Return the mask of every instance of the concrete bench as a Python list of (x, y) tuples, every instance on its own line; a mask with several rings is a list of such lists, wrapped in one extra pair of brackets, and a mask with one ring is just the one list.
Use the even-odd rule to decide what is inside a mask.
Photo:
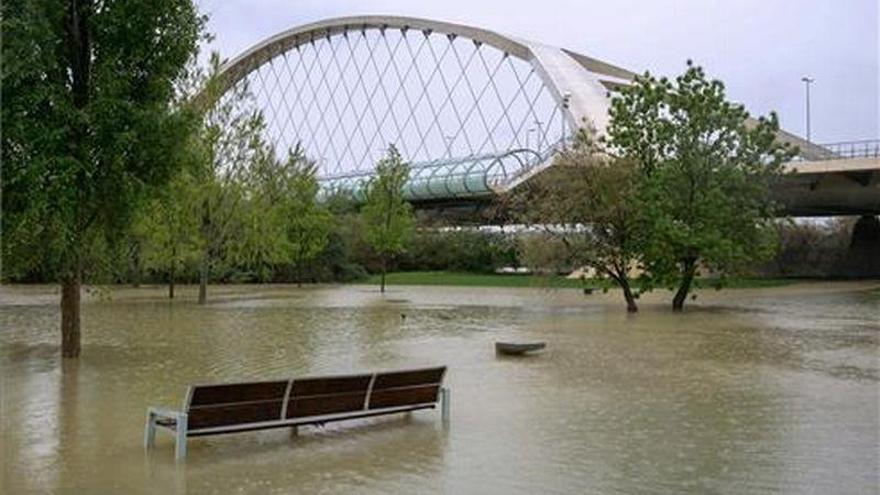
[(314, 377), (258, 382), (190, 386), (183, 407), (179, 411), (152, 407), (148, 408), (143, 443), (147, 449), (154, 447), (156, 429), (168, 431), (175, 436), (175, 457), (179, 460), (186, 457), (186, 438), (277, 428), (295, 428), (302, 425), (321, 425), (330, 422), (430, 409), (440, 403), (443, 422), (448, 422), (450, 391), (441, 385), (446, 367), (431, 368), (342, 376)]

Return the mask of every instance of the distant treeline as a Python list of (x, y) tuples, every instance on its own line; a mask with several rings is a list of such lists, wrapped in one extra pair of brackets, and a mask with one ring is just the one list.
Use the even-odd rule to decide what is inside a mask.
[(854, 237), (853, 231), (857, 223), (858, 217), (844, 217), (825, 221), (780, 222), (778, 226), (778, 238), (779, 246), (774, 257), (768, 262), (756, 268), (756, 274), (769, 277), (818, 278), (880, 278), (880, 236), (877, 219), (868, 217), (862, 221), (860, 227), (862, 232)]
[[(390, 271), (438, 271), (490, 273), (505, 267), (529, 266), (535, 255), (534, 240), (525, 235), (506, 232), (423, 227), (417, 228), (406, 251), (392, 259), (389, 266)], [(778, 251), (771, 260), (755, 267), (751, 275), (778, 278), (868, 278), (880, 275), (871, 271), (870, 253), (854, 252), (851, 245), (855, 218), (841, 218), (825, 221), (780, 221), (778, 225)], [(258, 270), (248, 266), (222, 262), (213, 268), (212, 280), (228, 283), (244, 283), (259, 282), (286, 283), (305, 282), (348, 282), (360, 280), (381, 271), (381, 259), (366, 241), (362, 219), (349, 205), (346, 211), (337, 211), (326, 245), (317, 257), (300, 272), (294, 264), (282, 263)], [(167, 274), (144, 267), (138, 262), (136, 240), (129, 240), (129, 244), (118, 248), (119, 253), (111, 257), (101, 279), (107, 283), (166, 283)], [(199, 264), (194, 261), (183, 266), (177, 277), (182, 283), (199, 283)], [(51, 278), (37, 271), (32, 271), (9, 282), (50, 282)], [(558, 264), (558, 271), (563, 272), (577, 268), (563, 263)], [(545, 246), (541, 251), (544, 256), (552, 256), (552, 248)], [(880, 257), (880, 253), (874, 252), (874, 257)]]

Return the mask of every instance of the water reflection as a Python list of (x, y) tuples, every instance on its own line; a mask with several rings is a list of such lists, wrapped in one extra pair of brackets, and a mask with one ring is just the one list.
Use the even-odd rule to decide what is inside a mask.
[[(707, 294), (686, 315), (673, 315), (649, 295), (639, 315), (625, 315), (612, 295), (585, 298), (576, 291), (439, 288), (394, 288), (384, 297), (368, 287), (330, 287), (300, 290), (286, 287), (220, 287), (208, 307), (193, 304), (194, 290), (186, 287), (173, 305), (162, 299), (163, 289), (120, 290), (110, 300), (89, 302), (84, 309), (84, 356), (78, 361), (60, 360), (56, 346), (57, 309), (52, 288), (0, 288), (0, 493), (14, 493), (584, 493), (877, 493), (880, 295), (855, 284), (833, 284)], [(189, 383), (384, 369), (448, 363), (454, 403), (451, 427), (444, 430), (433, 412), (308, 428), (293, 440), (282, 430), (192, 440), (187, 463), (174, 464), (170, 436), (158, 436), (158, 448), (147, 456), (140, 445), (145, 406), (179, 404)], [(494, 340), (547, 340), (547, 352), (529, 359), (498, 359), (493, 352)]]

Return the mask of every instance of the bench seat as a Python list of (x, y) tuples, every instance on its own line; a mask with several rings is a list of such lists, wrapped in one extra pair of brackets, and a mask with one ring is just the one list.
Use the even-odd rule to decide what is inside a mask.
[(175, 434), (176, 459), (186, 458), (186, 437), (226, 434), (277, 428), (293, 428), (306, 425), (322, 425), (326, 423), (435, 408), (440, 403), (443, 422), (449, 421), (449, 390), (441, 385), (446, 367), (339, 376), (297, 378), (268, 382), (256, 382), (190, 386), (181, 411), (148, 407), (144, 441), (147, 449), (153, 448), (156, 428)]

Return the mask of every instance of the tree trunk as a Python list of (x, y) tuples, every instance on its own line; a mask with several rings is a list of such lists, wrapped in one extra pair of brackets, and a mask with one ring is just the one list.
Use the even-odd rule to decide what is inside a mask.
[(67, 358), (75, 358), (79, 356), (81, 351), (81, 330), (80, 307), (80, 300), (81, 280), (80, 271), (78, 268), (74, 274), (62, 280), (61, 295), (61, 309), (62, 357)]
[(168, 295), (169, 299), (174, 299), (175, 278), (176, 258), (176, 246), (172, 248), (172, 257), (169, 269), (169, 280)]
[(382, 260), (382, 266), (381, 279), (380, 292), (384, 294), (385, 290), (385, 284), (387, 268), (387, 262), (385, 257), (383, 255)]
[(627, 306), (627, 312), (632, 313), (638, 312), (638, 308), (635, 297), (628, 281), (625, 277), (619, 281)]
[(206, 255), (202, 260), (200, 268), (199, 294), (198, 299), (198, 304), (202, 305), (206, 304), (207, 298), (208, 269), (208, 263)]
[(132, 248), (132, 287), (139, 288), (141, 283), (141, 267), (140, 246), (140, 242), (135, 242)]
[(673, 300), (673, 311), (682, 311), (685, 302), (688, 295), (689, 294), (696, 270), (696, 258), (686, 258), (682, 264), (682, 279)]

